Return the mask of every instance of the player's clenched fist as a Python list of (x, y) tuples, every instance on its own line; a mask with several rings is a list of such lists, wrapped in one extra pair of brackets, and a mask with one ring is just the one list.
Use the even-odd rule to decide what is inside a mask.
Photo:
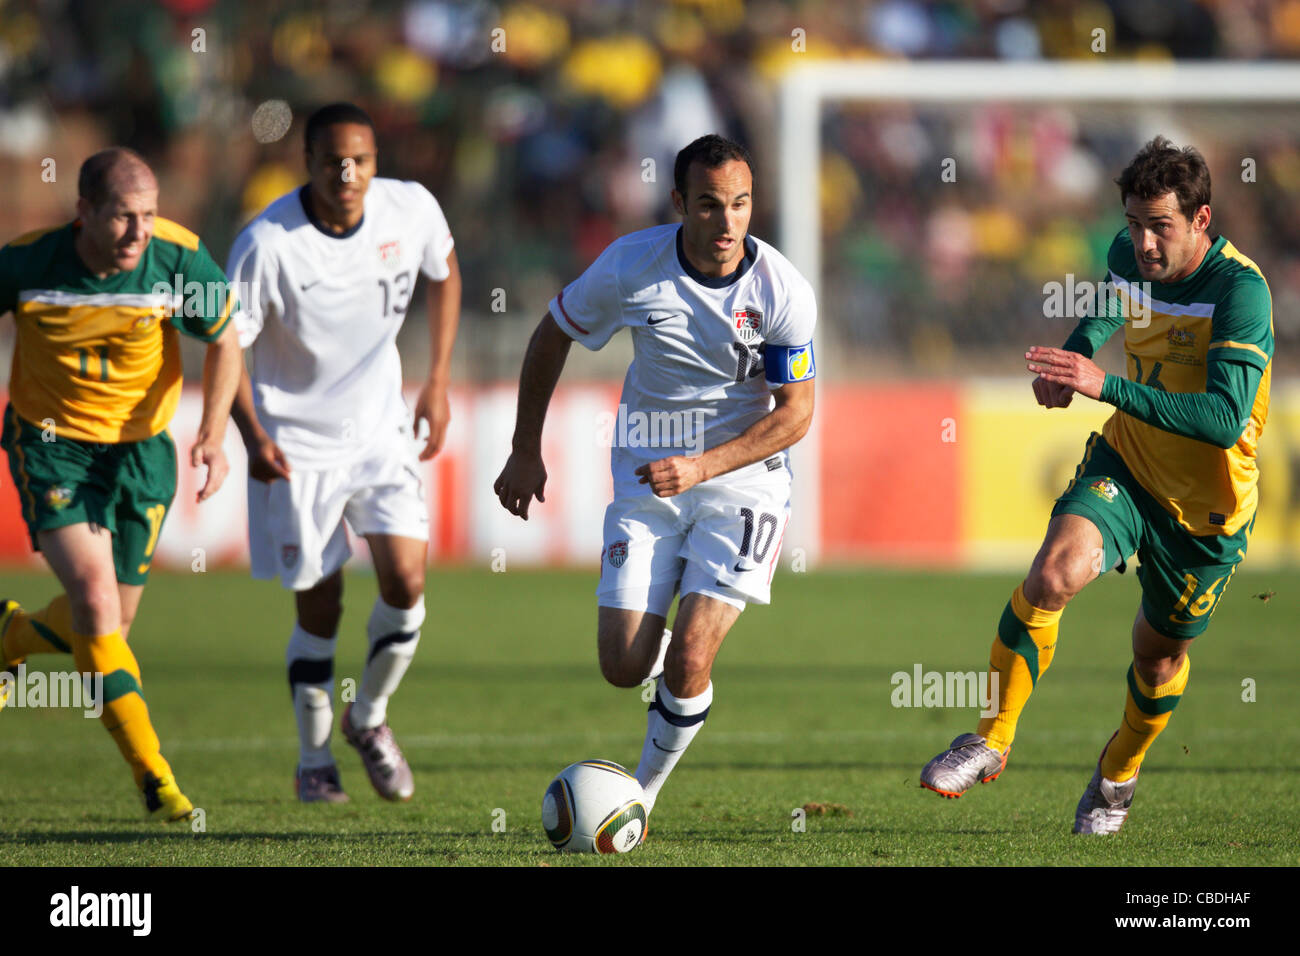
[(634, 473), (639, 476), (639, 484), (649, 484), (654, 494), (659, 497), (669, 497), (682, 493), (705, 479), (699, 458), (679, 456), (672, 456), (637, 467)]
[(541, 456), (537, 453), (513, 451), (494, 485), (494, 490), (503, 506), (511, 513), (527, 520), (531, 498), (535, 496), (539, 502), (544, 502), (544, 491), (547, 475)]
[(1035, 397), (1039, 404), (1047, 408), (1061, 408), (1068, 407), (1074, 394), (1074, 389), (1066, 385), (1050, 382), (1040, 376), (1033, 380), (1032, 386)]
[(268, 437), (263, 437), (248, 452), (249, 476), (254, 479), (266, 483), (279, 479), (288, 479), (290, 474), (290, 465), (284, 453), (275, 442)]

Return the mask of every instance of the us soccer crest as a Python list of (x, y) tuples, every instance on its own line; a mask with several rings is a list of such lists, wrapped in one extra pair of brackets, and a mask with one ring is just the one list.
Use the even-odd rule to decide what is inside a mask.
[(292, 569), (298, 562), (300, 550), (298, 544), (286, 544), (282, 546), (281, 552), (282, 562), (285, 568)]
[(733, 310), (734, 327), (738, 336), (742, 342), (749, 343), (757, 341), (761, 338), (762, 324), (762, 312), (752, 309)]
[(619, 568), (625, 563), (628, 553), (628, 541), (624, 540), (613, 542), (609, 547), (607, 553), (609, 563), (615, 568)]
[(396, 240), (381, 243), (378, 249), (379, 256), (384, 265), (392, 267), (399, 266), (401, 259), (401, 254), (400, 241)]

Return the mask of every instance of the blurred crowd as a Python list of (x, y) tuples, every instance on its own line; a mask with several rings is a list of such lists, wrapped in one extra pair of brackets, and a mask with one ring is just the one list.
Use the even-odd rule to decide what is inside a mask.
[[(0, 0), (0, 240), (69, 218), (80, 159), (104, 145), (122, 142), (142, 152), (160, 173), (163, 213), (198, 231), (220, 262), (239, 228), (270, 201), (303, 181), (301, 126), (312, 107), (343, 98), (364, 106), (377, 123), (381, 175), (420, 180), (440, 198), (454, 232), (466, 289), (460, 376), (480, 381), (512, 378), (527, 334), (551, 295), (619, 234), (673, 218), (668, 195), (675, 151), (702, 132), (721, 131), (751, 145), (757, 165), (755, 234), (776, 241), (777, 82), (789, 68), (812, 59), (1286, 59), (1300, 54), (1300, 0), (978, 0), (971, 2), (792, 0), (564, 0), (547, 3), (470, 0), (324, 0), (320, 2)], [(1215, 175), (1215, 224), (1264, 269), (1274, 293), (1280, 363), (1300, 361), (1300, 141), (1285, 109), (1159, 110), (1160, 130), (1147, 128), (1153, 114), (1125, 108), (907, 108), (844, 103), (825, 111), (822, 175), (824, 332), (846, 357), (906, 374), (956, 374), (1031, 338), (1057, 345), (1069, 326), (1044, 326), (1041, 284), (1068, 274), (1099, 278), (1107, 245), (1123, 221), (1113, 179), (1145, 137), (1158, 131), (1202, 147)], [(954, 184), (939, 180), (940, 163), (954, 156), (962, 172)], [(422, 350), (412, 345), (408, 372), (419, 375)], [(1241, 180), (1242, 158), (1255, 160), (1253, 180)], [(411, 343), (420, 342), (419, 322), (408, 322)]]

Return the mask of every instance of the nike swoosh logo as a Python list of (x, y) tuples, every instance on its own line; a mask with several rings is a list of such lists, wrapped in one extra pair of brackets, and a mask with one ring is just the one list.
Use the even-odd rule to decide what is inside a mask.
[(310, 282), (301, 284), (300, 291), (305, 292), (314, 286), (324, 281), (325, 280), (319, 278)]
[(656, 326), (675, 317), (674, 315), (670, 314), (658, 318), (650, 317), (647, 318), (647, 326)]
[(669, 753), (682, 752), (687, 748), (679, 748), (675, 750), (666, 748), (664, 748), (658, 744), (657, 739), (652, 738), (652, 745), (662, 752)]
[(744, 566), (741, 562), (737, 562), (733, 567), (733, 570), (738, 573), (743, 573), (759, 569), (759, 565), (754, 565)]

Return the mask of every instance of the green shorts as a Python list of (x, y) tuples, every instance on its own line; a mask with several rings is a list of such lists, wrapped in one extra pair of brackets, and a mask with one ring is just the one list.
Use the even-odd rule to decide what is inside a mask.
[(39, 550), (38, 533), (80, 523), (102, 526), (112, 533), (116, 576), (119, 583), (141, 585), (147, 580), (150, 564), (164, 520), (176, 491), (177, 465), (175, 445), (167, 431), (141, 441), (104, 444), (61, 438), (45, 442), (42, 429), (19, 418), (11, 405), (6, 408), (0, 445), (6, 452), (34, 550)]
[(1075, 477), (1054, 506), (1052, 515), (1073, 514), (1090, 519), (1101, 532), (1104, 546), (1103, 569), (1111, 569), (1136, 553), (1140, 562), (1137, 573), (1142, 589), (1143, 614), (1155, 630), (1178, 641), (1194, 638), (1205, 631), (1213, 612), (1240, 562), (1244, 559), (1254, 518), (1233, 535), (1192, 535), (1137, 482), (1121, 458), (1099, 433), (1092, 433)]

